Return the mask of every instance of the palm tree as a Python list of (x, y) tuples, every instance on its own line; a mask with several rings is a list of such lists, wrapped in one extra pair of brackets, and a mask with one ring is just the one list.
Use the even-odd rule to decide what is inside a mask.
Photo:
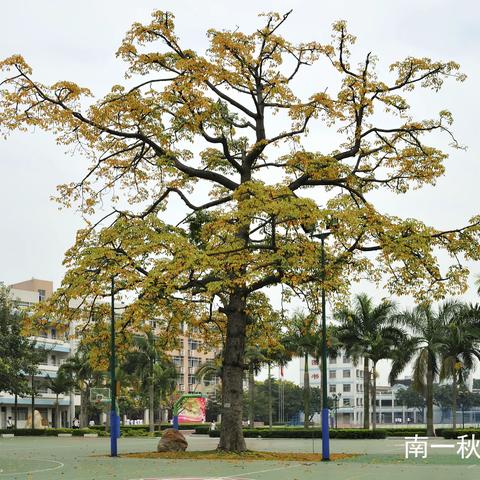
[(64, 374), (69, 380), (72, 386), (80, 391), (80, 427), (87, 427), (87, 406), (90, 390), (94, 385), (101, 382), (101, 374), (94, 371), (89, 361), (85, 347), (81, 346), (80, 347), (73, 356), (69, 357), (64, 364), (61, 365), (57, 373), (58, 374)]
[(63, 370), (59, 369), (57, 373), (56, 377), (53, 378), (47, 375), (47, 385), (50, 390), (56, 395), (55, 408), (55, 428), (60, 428), (61, 427), (59, 407), (59, 395), (70, 392), (73, 387), (72, 378)]
[(310, 420), (310, 393), (309, 370), (309, 356), (313, 356), (318, 349), (321, 332), (313, 314), (307, 315), (297, 310), (293, 314), (288, 324), (289, 328), (287, 333), (283, 339), (283, 343), (287, 351), (299, 357), (303, 357), (304, 363), (304, 387), (303, 391), (304, 395), (304, 427), (308, 428)]
[(412, 336), (404, 341), (399, 347), (393, 360), (389, 379), (392, 384), (399, 375), (410, 361), (414, 358), (412, 386), (419, 392), (425, 392), (427, 411), (427, 435), (434, 436), (433, 413), (433, 385), (435, 378), (440, 374), (441, 355), (445, 345), (445, 341), (448, 334), (446, 327), (458, 313), (458, 302), (444, 302), (435, 313), (430, 304), (419, 305), (411, 311), (405, 311), (398, 315), (398, 320), (404, 323), (412, 332)]
[(255, 414), (255, 376), (260, 372), (262, 365), (267, 361), (261, 348), (255, 344), (247, 344), (245, 351), (245, 362), (247, 370), (248, 390), (249, 401), (248, 403), (249, 407), (248, 412), (248, 424), (251, 428), (254, 426)]
[(333, 328), (333, 334), (337, 337), (337, 341), (354, 360), (363, 357), (363, 364), (364, 376), (363, 380), (364, 396), (364, 429), (370, 429), (370, 361), (373, 365), (372, 370), (373, 376), (372, 397), (373, 409), (372, 422), (374, 429), (376, 425), (376, 364), (382, 359), (393, 357), (393, 351), (399, 340), (404, 338), (405, 334), (401, 329), (393, 325), (393, 316), (396, 311), (396, 304), (386, 300), (375, 306), (372, 299), (365, 294), (355, 296), (353, 309), (346, 307), (337, 310), (333, 317), (340, 323)]
[(176, 371), (173, 365), (163, 352), (158, 342), (158, 338), (152, 331), (148, 331), (143, 335), (134, 336), (133, 347), (126, 356), (123, 368), (127, 373), (138, 377), (148, 393), (149, 405), (149, 428), (150, 432), (154, 433), (154, 419), (155, 395), (156, 385), (158, 390), (159, 384), (165, 385), (165, 374), (170, 375), (170, 379), (176, 380)]
[(446, 333), (441, 350), (441, 359), (440, 380), (448, 379), (452, 379), (452, 429), (456, 430), (457, 393), (459, 384), (464, 384), (467, 375), (474, 368), (475, 358), (480, 360), (480, 349), (478, 348), (479, 338), (478, 333), (467, 306), (459, 304), (457, 313), (453, 317), (449, 318), (449, 322), (446, 326)]
[(283, 368), (290, 361), (292, 357), (291, 353), (286, 350), (284, 345), (280, 343), (271, 348), (264, 349), (264, 356), (266, 360), (267, 368), (268, 392), (268, 406), (269, 428), (272, 429), (273, 425), (272, 393), (272, 382), (271, 369), (272, 365), (277, 365)]

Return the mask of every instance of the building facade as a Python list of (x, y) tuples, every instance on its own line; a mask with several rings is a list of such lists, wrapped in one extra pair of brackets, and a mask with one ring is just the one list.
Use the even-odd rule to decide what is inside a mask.
[[(32, 338), (35, 342), (37, 348), (44, 350), (44, 360), (38, 366), (38, 373), (30, 381), (34, 386), (37, 393), (34, 400), (35, 410), (39, 411), (42, 426), (50, 426), (55, 425), (66, 427), (71, 425), (72, 415), (74, 415), (74, 397), (69, 394), (59, 395), (59, 420), (55, 419), (56, 411), (56, 396), (47, 386), (48, 378), (55, 378), (59, 367), (68, 357), (71, 353), (71, 344), (65, 336), (58, 333), (55, 328), (48, 328)], [(10, 294), (15, 307), (19, 309), (28, 308), (50, 297), (53, 292), (53, 283), (50, 281), (33, 279), (10, 285)], [(17, 397), (17, 422), (18, 428), (24, 428), (31, 425), (32, 411), (32, 402), (31, 397)], [(15, 397), (5, 392), (0, 392), (0, 428), (6, 428), (8, 417), (15, 418), (14, 410)]]

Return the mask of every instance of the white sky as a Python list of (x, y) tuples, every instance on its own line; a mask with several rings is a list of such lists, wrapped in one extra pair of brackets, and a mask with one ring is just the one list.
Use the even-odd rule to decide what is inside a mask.
[[(362, 54), (373, 51), (384, 66), (410, 55), (457, 61), (468, 76), (466, 83), (448, 82), (441, 93), (416, 96), (416, 111), (420, 117), (434, 116), (442, 108), (452, 110), (455, 120), (454, 129), (460, 142), (469, 148), (465, 151), (453, 151), (446, 164), (447, 172), (434, 188), (428, 188), (401, 197), (377, 196), (383, 211), (405, 217), (416, 217), (430, 224), (443, 228), (463, 225), (473, 214), (480, 212), (479, 187), (480, 173), (478, 131), (478, 113), (480, 109), (478, 52), (480, 48), (478, 23), (479, 5), (474, 0), (405, 0), (399, 3), (376, 0), (322, 2), (311, 0), (303, 1), (265, 0), (261, 1), (179, 0), (174, 1), (130, 0), (75, 1), (58, 0), (2, 2), (0, 22), (0, 59), (15, 53), (21, 53), (33, 68), (35, 78), (46, 83), (67, 78), (92, 89), (95, 94), (102, 95), (114, 84), (123, 81), (124, 64), (115, 58), (115, 52), (132, 21), (148, 21), (152, 10), (158, 8), (172, 11), (176, 16), (177, 29), (183, 44), (200, 50), (207, 46), (205, 33), (208, 28), (236, 28), (249, 32), (260, 25), (255, 13), (275, 10), (280, 12), (293, 11), (283, 34), (293, 41), (330, 41), (330, 24), (339, 19), (347, 19), (350, 31), (359, 38), (355, 50)], [(82, 159), (65, 153), (48, 134), (37, 132), (12, 134), (7, 140), (0, 140), (0, 216), (3, 226), (0, 238), (0, 280), (11, 283), (34, 277), (53, 280), (57, 287), (63, 275), (62, 261), (64, 252), (73, 242), (76, 229), (83, 224), (75, 211), (60, 210), (49, 199), (58, 184), (78, 179), (84, 167)], [(355, 291), (364, 290), (380, 299), (387, 294), (368, 285), (361, 285)], [(289, 378), (298, 380), (298, 364), (286, 372)], [(323, 89), (320, 76), (318, 89), (303, 83), (300, 88), (307, 91)], [(477, 298), (471, 289), (462, 299), (475, 302)], [(473, 273), (480, 273), (479, 264), (470, 266)], [(411, 305), (410, 299), (401, 299), (402, 305)]]

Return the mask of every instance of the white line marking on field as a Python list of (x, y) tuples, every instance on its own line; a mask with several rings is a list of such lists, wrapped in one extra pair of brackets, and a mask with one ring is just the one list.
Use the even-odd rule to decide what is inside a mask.
[(30, 471), (18, 472), (0, 473), (1, 476), (9, 475), (26, 475), (34, 473), (41, 473), (43, 472), (56, 470), (64, 467), (64, 463), (52, 460), (42, 459), (28, 459), (30, 460), (48, 462), (53, 463), (58, 465), (50, 468), (31, 470)]
[(357, 474), (353, 476), (347, 478), (344, 480), (356, 480), (363, 477), (371, 475), (371, 472), (369, 472), (367, 473)]
[[(293, 468), (297, 468), (301, 466), (301, 464), (297, 464), (293, 465), (274, 468), (272, 469), (268, 469), (257, 471), (250, 472), (242, 474), (236, 474), (228, 476), (218, 477), (218, 480), (235, 478), (238, 477), (243, 477), (247, 475), (251, 475), (270, 472), (272, 471), (276, 471)], [(215, 479), (210, 479), (213, 480)]]

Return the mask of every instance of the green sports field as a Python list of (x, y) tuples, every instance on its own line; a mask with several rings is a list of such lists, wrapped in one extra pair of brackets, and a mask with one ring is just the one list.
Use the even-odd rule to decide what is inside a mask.
[[(480, 460), (474, 454), (467, 460), (456, 454), (456, 449), (442, 448), (431, 448), (432, 445), (445, 445), (453, 443), (442, 439), (429, 440), (428, 458), (424, 459), (405, 459), (404, 438), (381, 440), (331, 440), (331, 451), (339, 453), (357, 453), (361, 455), (347, 460), (327, 463), (254, 461), (171, 460), (162, 459), (108, 458), (109, 438), (95, 438), (17, 437), (12, 439), (0, 439), (0, 480), (23, 479), (61, 480), (110, 479), (123, 480), (146, 479), (197, 479), (220, 480), (224, 479), (263, 480), (311, 480), (402, 479), (414, 480), (427, 479), (443, 480), (476, 479), (480, 477)], [(321, 447), (321, 440), (287, 439), (247, 439), (248, 448), (253, 450), (287, 452), (318, 452)], [(153, 451), (159, 439), (152, 438), (126, 438), (119, 440), (119, 453)], [(190, 450), (213, 450), (219, 440), (194, 435), (187, 437)]]

